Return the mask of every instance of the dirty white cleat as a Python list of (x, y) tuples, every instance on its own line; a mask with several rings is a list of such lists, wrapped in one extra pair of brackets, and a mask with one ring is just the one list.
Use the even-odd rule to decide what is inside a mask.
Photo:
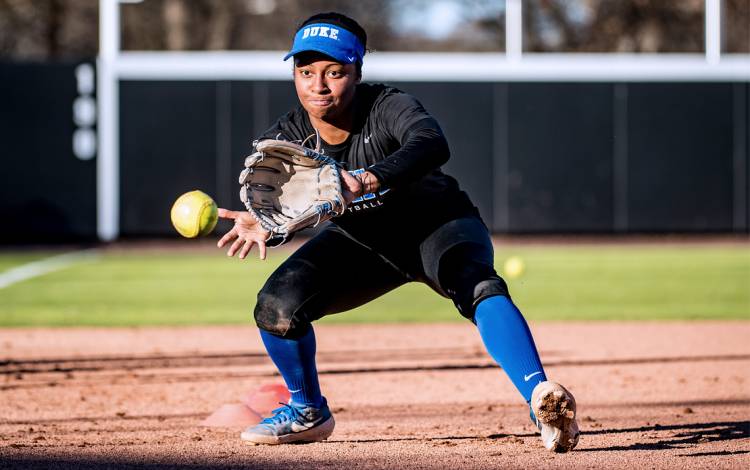
[(273, 411), (272, 416), (261, 421), (258, 425), (247, 428), (241, 435), (241, 439), (248, 444), (267, 444), (271, 445), (298, 442), (314, 442), (326, 440), (332, 434), (335, 424), (334, 419), (327, 405), (324, 401), (320, 408), (308, 407), (303, 405), (287, 404)]
[(575, 418), (576, 412), (576, 403), (572, 394), (560, 384), (549, 381), (545, 381), (538, 384), (532, 392), (531, 405), (532, 418), (540, 430), (543, 443), (548, 450), (563, 453), (572, 450), (579, 441), (579, 429)]

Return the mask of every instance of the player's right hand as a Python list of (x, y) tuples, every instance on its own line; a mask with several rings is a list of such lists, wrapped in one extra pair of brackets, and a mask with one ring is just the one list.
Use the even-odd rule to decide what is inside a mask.
[(227, 252), (227, 256), (233, 256), (239, 252), (239, 258), (243, 260), (247, 256), (254, 244), (258, 246), (259, 254), (259, 258), (262, 260), (266, 259), (266, 241), (269, 237), (271, 233), (261, 227), (257, 220), (250, 215), (250, 213), (243, 211), (233, 211), (222, 208), (218, 208), (218, 217), (225, 219), (234, 220), (234, 227), (228, 232), (218, 241), (217, 246), (220, 248), (233, 241)]
[(375, 175), (368, 171), (357, 175), (353, 175), (344, 169), (339, 169), (342, 185), (342, 192), (347, 205), (356, 199), (368, 193), (375, 193), (380, 187), (380, 183)]

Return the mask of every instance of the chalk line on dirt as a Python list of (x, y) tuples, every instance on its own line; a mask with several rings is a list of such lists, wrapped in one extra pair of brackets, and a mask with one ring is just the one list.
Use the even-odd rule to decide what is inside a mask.
[(40, 260), (28, 263), (12, 268), (0, 273), (0, 289), (6, 288), (17, 283), (70, 267), (74, 265), (86, 262), (90, 262), (98, 258), (98, 253), (92, 249), (61, 254)]

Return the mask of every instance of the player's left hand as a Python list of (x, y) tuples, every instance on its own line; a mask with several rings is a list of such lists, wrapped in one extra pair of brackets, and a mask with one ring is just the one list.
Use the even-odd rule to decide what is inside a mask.
[(227, 256), (234, 256), (239, 250), (239, 258), (243, 259), (247, 256), (253, 245), (258, 245), (259, 257), (262, 260), (266, 259), (266, 241), (271, 233), (261, 227), (260, 223), (246, 211), (235, 211), (219, 208), (218, 213), (219, 218), (234, 220), (234, 227), (228, 232), (218, 241), (217, 246), (221, 248), (225, 246), (228, 242), (234, 241), (227, 252)]

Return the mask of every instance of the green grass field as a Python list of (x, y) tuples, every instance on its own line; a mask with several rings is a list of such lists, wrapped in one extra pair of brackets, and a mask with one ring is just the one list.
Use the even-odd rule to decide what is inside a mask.
[[(647, 245), (526, 245), (497, 249), (497, 267), (509, 256), (520, 255), (527, 265), (525, 274), (508, 282), (515, 300), (529, 320), (750, 319), (750, 251), (746, 245)], [(269, 261), (228, 259), (221, 251), (151, 251), (102, 251), (95, 259), (0, 289), (0, 326), (61, 325), (157, 325), (236, 323), (250, 322), (256, 294), (264, 280), (289, 252), (273, 251)], [(325, 318), (323, 322), (407, 322), (462, 321), (449, 300), (440, 297), (423, 285), (409, 284), (359, 309)], [(0, 272), (57, 253), (45, 252), (0, 253)]]

